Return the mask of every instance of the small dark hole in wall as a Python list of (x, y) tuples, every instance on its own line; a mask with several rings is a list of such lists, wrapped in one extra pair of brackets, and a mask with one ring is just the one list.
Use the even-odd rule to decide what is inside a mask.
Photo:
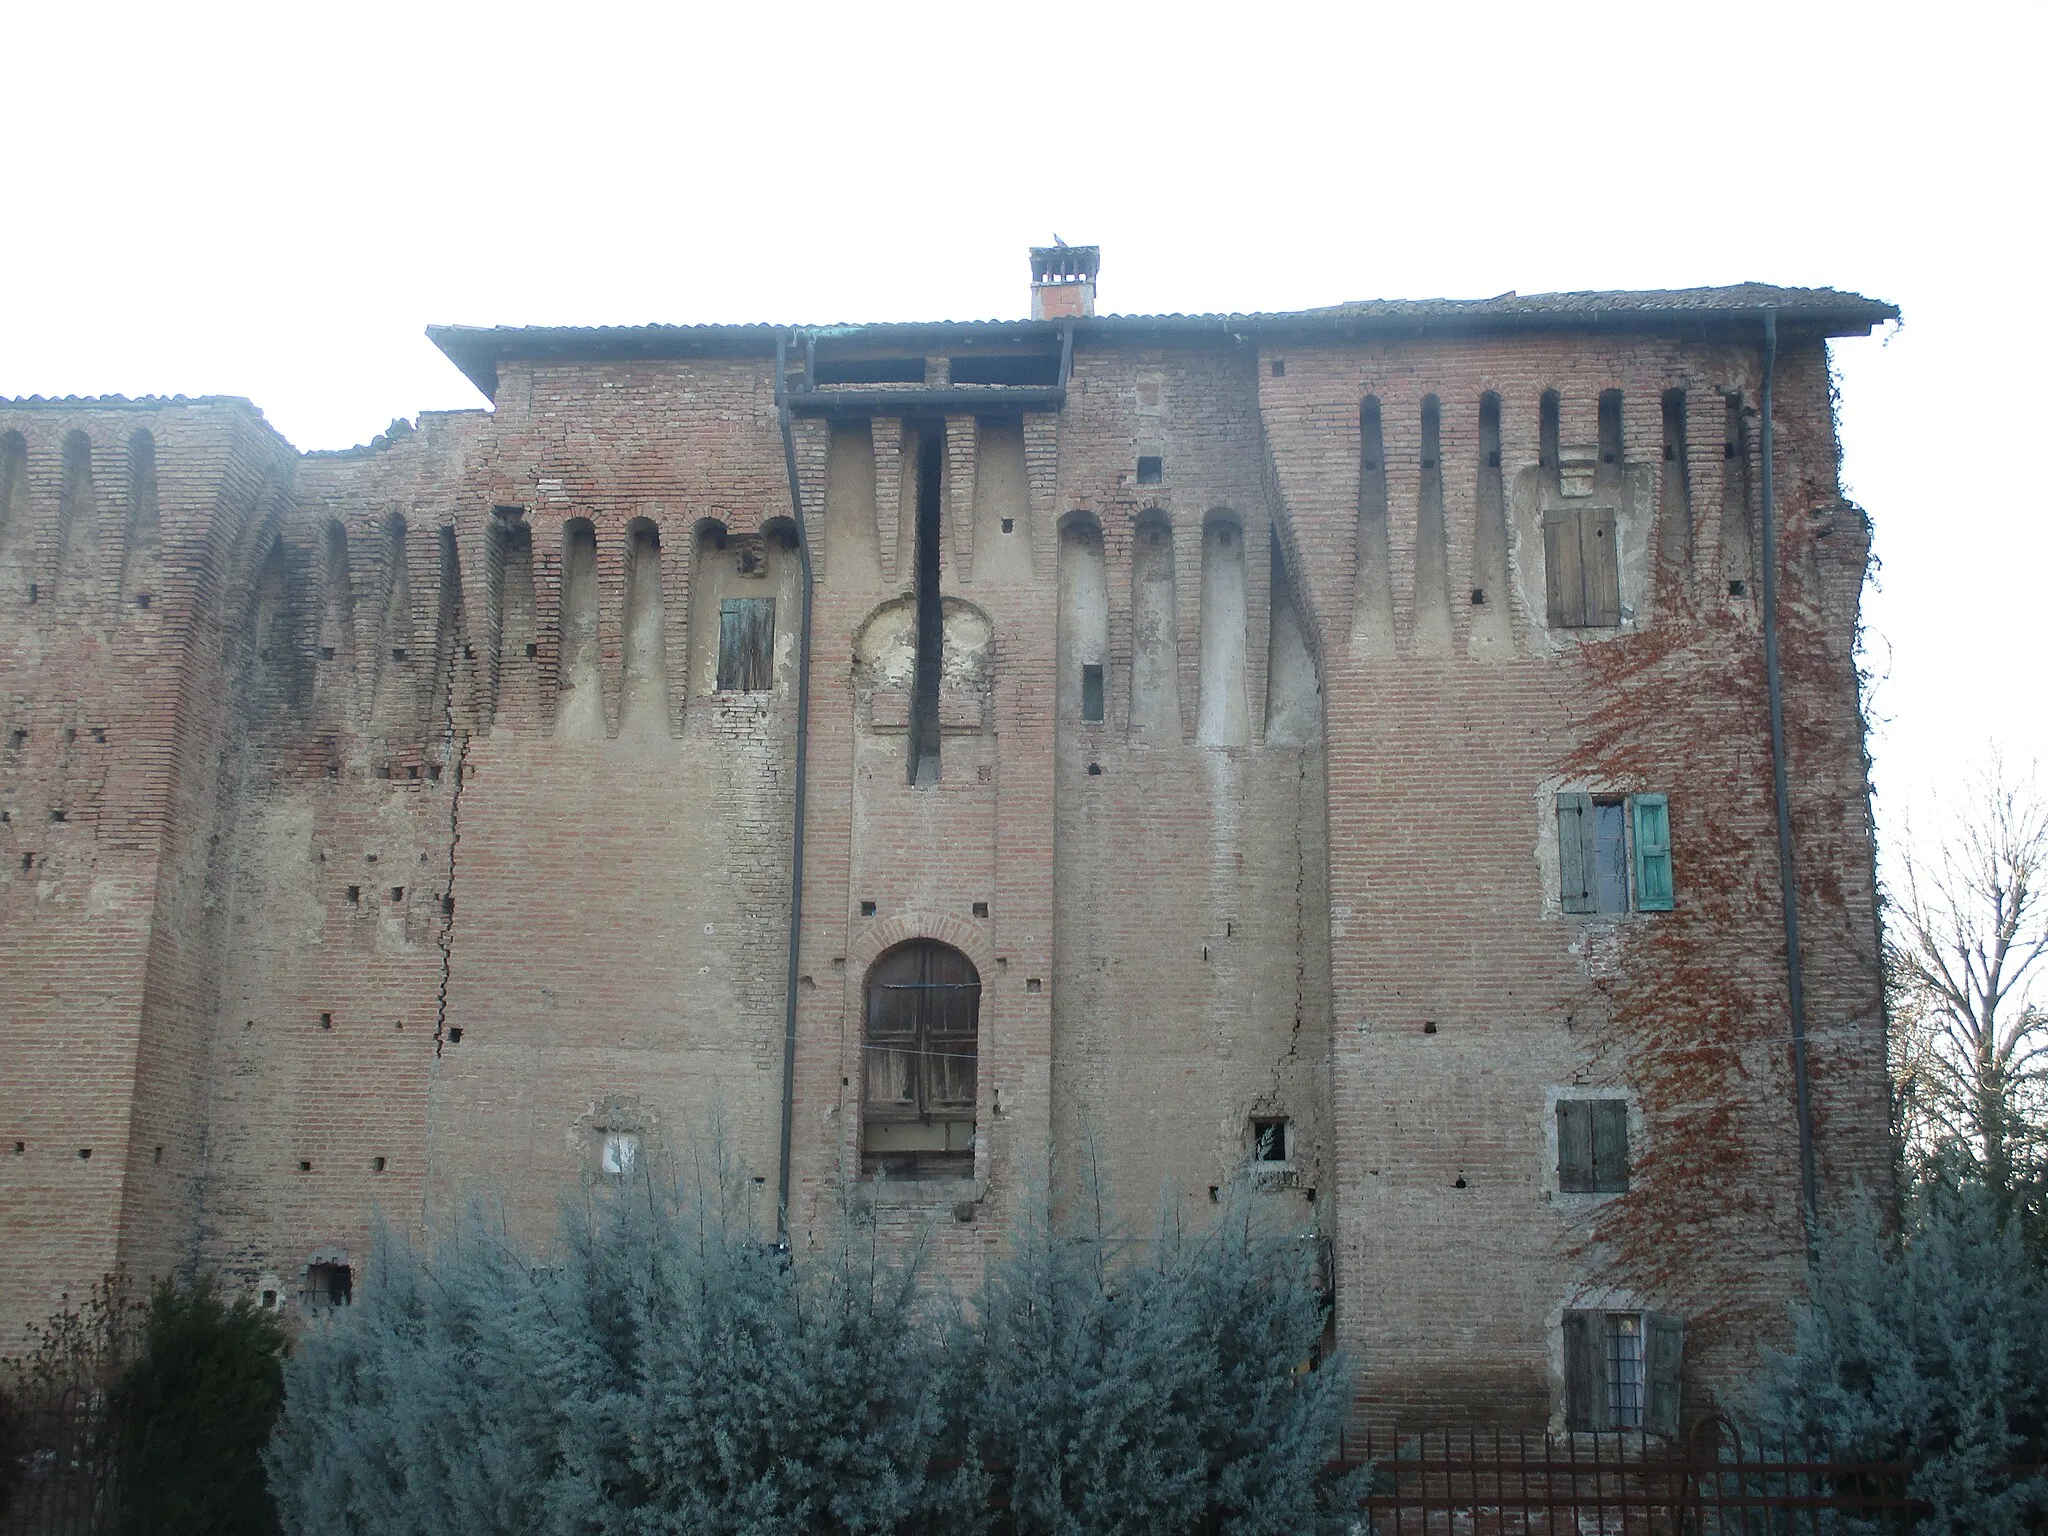
[(339, 767), (335, 764), (331, 763), (326, 766), (326, 777), (331, 780), (339, 779)]
[(1001, 520), (1001, 531), (1006, 534), (1014, 532), (1014, 518), (1006, 517)]
[(92, 1148), (88, 1147), (80, 1147), (77, 1152), (77, 1156), (80, 1161), (88, 1161), (92, 1155)]
[(381, 1173), (385, 1171), (387, 1165), (385, 1156), (376, 1156), (372, 1158), (372, 1168), (373, 1172)]
[(347, 886), (346, 899), (351, 905), (360, 903), (361, 889), (358, 885)]
[(453, 915), (455, 908), (455, 901), (452, 894), (442, 897), (442, 910), (445, 915)]
[(1471, 593), (1471, 601), (1473, 606), (1483, 606), (1486, 601), (1484, 589), (1475, 587)]
[(151, 602), (151, 594), (145, 592), (137, 593), (136, 600), (137, 607), (143, 609), (149, 609)]
[(373, 863), (377, 862), (379, 855), (373, 851), (365, 854), (366, 862)]
[(475, 654), (473, 646), (465, 644), (463, 648), (463, 656), (465, 660), (475, 660)]
[(298, 1170), (303, 1173), (307, 1173), (311, 1171), (312, 1167), (310, 1160), (302, 1160), (298, 1161)]
[(1026, 992), (1031, 993), (1037, 993), (1042, 992), (1042, 979), (1037, 977), (1031, 977), (1026, 980)]
[(1486, 468), (1499, 469), (1501, 465), (1500, 453), (1496, 450), (1488, 452), (1486, 459)]
[(163, 1146), (156, 1146), (153, 1150), (153, 1163), (159, 1165), (163, 1162)]
[(407, 780), (417, 780), (419, 776), (419, 769), (417, 765), (408, 765), (406, 771)]
[(13, 1144), (13, 1151), (15, 1155), (24, 1155), (26, 1148), (25, 1141), (17, 1140)]
[(1466, 1179), (1461, 1174), (1454, 1182), (1453, 1188), (1464, 1189), (1468, 1187)]
[(39, 598), (39, 585), (34, 582), (30, 582), (28, 589), (28, 602), (32, 604), (36, 603)]
[(1212, 1203), (1220, 1203), (1220, 1186), (1212, 1185), (1208, 1187), (1208, 1194), (1209, 1198)]
[(395, 1030), (401, 1031), (405, 1028), (403, 1020), (399, 1020), (394, 1023)]
[(433, 763), (427, 766), (427, 777), (430, 782), (438, 782), (441, 777), (441, 766)]
[(1102, 772), (1101, 765), (1097, 762), (1092, 762), (1088, 764), (1087, 771), (1090, 776), (1101, 776)]
[(54, 823), (64, 823), (67, 819), (67, 813), (64, 809), (58, 808), (50, 811), (50, 820)]
[(10, 745), (15, 748), (19, 748), (25, 745), (28, 737), (27, 729), (15, 729), (10, 734)]
[(871, 917), (877, 914), (877, 903), (873, 900), (862, 900), (859, 904), (860, 916)]
[(989, 914), (989, 903), (985, 901), (977, 901), (972, 904), (972, 915), (977, 918), (987, 918)]
[(1273, 377), (1281, 377), (1285, 375), (1286, 369), (1286, 362), (1284, 358), (1275, 357), (1271, 362), (1271, 373)]
[(67, 744), (71, 743), (75, 743), (77, 736), (77, 731), (75, 727), (66, 727), (64, 738)]
[(458, 1026), (448, 1028), (447, 1037), (450, 1043), (460, 1043), (463, 1037), (463, 1028)]
[(26, 852), (21, 856), (21, 869), (28, 872), (33, 869), (36, 855), (32, 852)]
[(1731, 579), (1728, 584), (1729, 595), (1735, 597), (1746, 597), (1746, 582), (1741, 579)]
[(1158, 484), (1163, 482), (1163, 456), (1141, 456), (1137, 459), (1136, 478), (1138, 484)]
[(320, 646), (319, 651), (320, 659), (324, 661), (332, 661), (335, 657), (335, 648), (331, 646)]
[(407, 651), (403, 648), (393, 648), (391, 652), (392, 660), (401, 662), (407, 660)]
[(105, 728), (94, 728), (92, 732), (93, 739), (96, 744), (105, 744), (107, 738)]
[(374, 776), (380, 780), (388, 780), (392, 777), (390, 765), (386, 764), (378, 764), (374, 770)]
[(1434, 1021), (1425, 1021), (1423, 1028), (1423, 1033), (1432, 1035), (1438, 1033), (1438, 1024)]
[(405, 889), (403, 886), (394, 886), (390, 888), (390, 898), (392, 902), (397, 903), (404, 901)]
[(533, 658), (537, 657), (537, 643), (528, 643), (525, 648), (525, 655), (529, 658)]

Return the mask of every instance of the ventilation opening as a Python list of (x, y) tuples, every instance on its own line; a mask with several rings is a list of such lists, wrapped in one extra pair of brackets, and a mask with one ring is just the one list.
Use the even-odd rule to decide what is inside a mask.
[(923, 357), (827, 360), (821, 359), (816, 364), (816, 384), (823, 385), (886, 384), (922, 384), (926, 377), (926, 366)]
[(1599, 449), (1603, 469), (1618, 471), (1623, 458), (1622, 392), (1616, 388), (1602, 391), (1599, 400)]
[(915, 547), (915, 591), (917, 610), (916, 658), (910, 717), (908, 779), (914, 785), (928, 787), (938, 782), (940, 763), (939, 694), (943, 653), (943, 617), (940, 581), (941, 495), (943, 429), (936, 427), (918, 433), (917, 521)]
[(1560, 400), (1557, 390), (1545, 390), (1541, 396), (1539, 410), (1539, 464), (1546, 475), (1556, 475), (1559, 466), (1560, 420)]
[(1099, 664), (1084, 664), (1081, 669), (1081, 716), (1084, 722), (1101, 722), (1105, 719), (1104, 668)]
[(1037, 356), (1003, 356), (957, 357), (950, 359), (950, 379), (954, 385), (993, 385), (1042, 387), (1058, 385), (1059, 356), (1049, 354)]

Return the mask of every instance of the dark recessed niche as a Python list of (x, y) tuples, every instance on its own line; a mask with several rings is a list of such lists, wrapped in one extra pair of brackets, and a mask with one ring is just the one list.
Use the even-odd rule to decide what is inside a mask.
[(449, 1043), (460, 1043), (463, 1037), (464, 1031), (461, 1026), (452, 1026), (446, 1031), (446, 1036)]
[(1271, 360), (1271, 376), (1276, 377), (1284, 377), (1286, 372), (1286, 362), (1284, 358), (1276, 357)]
[(359, 885), (351, 885), (346, 888), (346, 899), (351, 905), (360, 903), (361, 889)]
[(1471, 591), (1471, 602), (1473, 606), (1484, 606), (1486, 599), (1484, 589), (1476, 587)]
[(136, 605), (141, 609), (149, 609), (151, 602), (151, 594), (145, 592), (136, 594)]
[(1138, 484), (1159, 484), (1163, 482), (1163, 456), (1141, 456), (1137, 459), (1136, 470), (1136, 480)]
[(1432, 1035), (1438, 1033), (1438, 1024), (1434, 1021), (1425, 1021), (1423, 1028), (1423, 1033)]
[(335, 657), (335, 648), (331, 646), (321, 646), (319, 649), (319, 656), (322, 661), (332, 661)]
[(977, 918), (987, 918), (990, 914), (989, 903), (985, 901), (977, 901), (972, 903), (972, 915)]
[(153, 1149), (152, 1164), (161, 1165), (163, 1158), (164, 1147), (156, 1145)]
[(1099, 762), (1092, 762), (1087, 765), (1087, 772), (1089, 776), (1102, 776), (1102, 769)]
[(390, 888), (390, 898), (393, 903), (401, 903), (404, 899), (406, 889), (402, 886), (394, 886)]
[(302, 1173), (309, 1173), (312, 1169), (312, 1163), (308, 1160), (301, 1159), (298, 1163), (298, 1170)]
[(530, 659), (537, 657), (538, 648), (536, 643), (528, 642), (525, 647), (525, 656)]
[(94, 728), (91, 733), (95, 744), (105, 744), (107, 740), (106, 732), (104, 728)]
[(398, 648), (394, 647), (391, 652), (391, 657), (393, 661), (404, 662), (407, 658), (407, 652), (405, 648)]
[(389, 780), (391, 776), (391, 769), (389, 764), (378, 764), (374, 770), (374, 776), (380, 780)]
[(1006, 517), (1001, 520), (1001, 531), (1006, 534), (1014, 532), (1014, 518)]
[(1042, 978), (1032, 977), (1026, 980), (1025, 988), (1028, 993), (1037, 993), (1042, 991)]
[(87, 1161), (91, 1158), (93, 1149), (89, 1147), (82, 1147), (77, 1150), (77, 1158), (81, 1161)]
[(1728, 591), (1730, 596), (1739, 598), (1746, 596), (1746, 582), (1741, 579), (1731, 579), (1728, 583)]
[(441, 767), (437, 764), (430, 764), (427, 768), (427, 777), (430, 782), (438, 782), (441, 777)]
[(860, 915), (866, 917), (876, 916), (877, 911), (877, 903), (873, 900), (862, 900), (859, 904)]
[(386, 1170), (387, 1162), (385, 1157), (381, 1156), (376, 1156), (371, 1159), (372, 1165), (372, 1172), (381, 1173)]
[(333, 1017), (331, 1012), (322, 1012), (319, 1016), (319, 1027), (322, 1029), (331, 1029), (333, 1024)]

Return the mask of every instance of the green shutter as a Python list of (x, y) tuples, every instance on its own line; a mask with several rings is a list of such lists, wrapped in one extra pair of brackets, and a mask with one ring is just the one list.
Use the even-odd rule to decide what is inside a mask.
[(1562, 1193), (1582, 1193), (1595, 1191), (1595, 1152), (1590, 1100), (1558, 1100), (1556, 1108), (1559, 1189)]
[(1566, 913), (1589, 913), (1595, 910), (1594, 878), (1595, 866), (1593, 805), (1590, 795), (1583, 792), (1560, 792), (1557, 797), (1557, 809), (1562, 907)]
[(1644, 1429), (1673, 1438), (1679, 1433), (1683, 1340), (1683, 1321), (1666, 1313), (1645, 1314), (1645, 1347), (1646, 1379)]
[(1589, 1311), (1566, 1311), (1563, 1320), (1567, 1428), (1576, 1433), (1608, 1428), (1603, 1314)]
[(1628, 1106), (1624, 1099), (1583, 1101), (1590, 1112), (1591, 1182), (1587, 1187), (1598, 1193), (1626, 1192), (1629, 1185)]
[(1632, 797), (1635, 893), (1637, 909), (1648, 911), (1669, 911), (1674, 907), (1673, 871), (1669, 831), (1667, 798), (1660, 794), (1645, 794)]

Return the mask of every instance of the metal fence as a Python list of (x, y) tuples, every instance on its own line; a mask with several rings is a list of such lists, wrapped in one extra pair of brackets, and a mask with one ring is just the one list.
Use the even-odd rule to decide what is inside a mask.
[(1902, 1463), (1837, 1462), (1811, 1444), (1758, 1444), (1724, 1421), (1711, 1421), (1681, 1443), (1630, 1432), (1568, 1434), (1446, 1432), (1347, 1437), (1342, 1448), (1347, 1463), (1371, 1462), (1371, 1491), (1362, 1507), (1371, 1536), (1554, 1536), (1833, 1536), (1837, 1533), (1908, 1533), (1916, 1512), (1907, 1492), (1910, 1468)]
[(117, 1462), (105, 1394), (92, 1387), (42, 1394), (29, 1403), (16, 1405), (9, 1428), (13, 1466), (9, 1494), (0, 1494), (0, 1536), (95, 1536), (113, 1529), (117, 1512)]

